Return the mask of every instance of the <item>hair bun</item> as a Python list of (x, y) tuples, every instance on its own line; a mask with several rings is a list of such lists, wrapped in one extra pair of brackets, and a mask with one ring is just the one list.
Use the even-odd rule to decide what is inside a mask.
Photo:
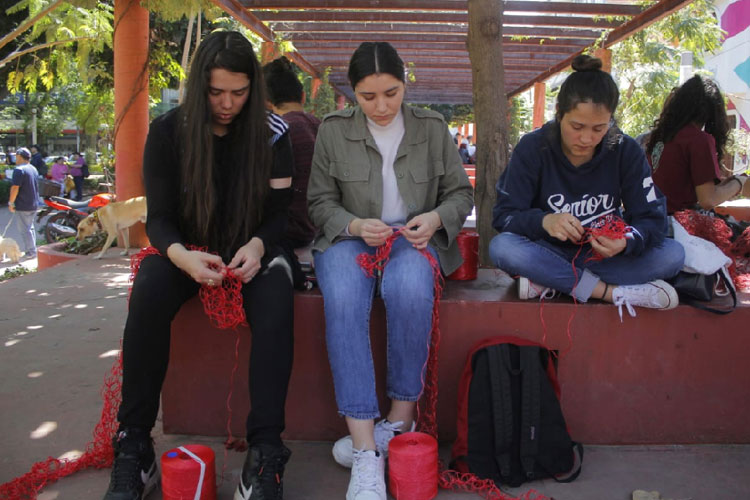
[(281, 56), (267, 65), (270, 71), (274, 73), (280, 73), (293, 72), (292, 62), (285, 56)]
[(571, 64), (573, 70), (578, 71), (594, 71), (601, 70), (602, 66), (602, 62), (601, 59), (587, 55), (581, 54), (574, 58)]

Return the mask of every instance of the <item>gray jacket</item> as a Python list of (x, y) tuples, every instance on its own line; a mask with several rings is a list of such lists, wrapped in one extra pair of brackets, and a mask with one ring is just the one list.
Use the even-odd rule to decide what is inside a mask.
[[(359, 106), (328, 114), (320, 126), (315, 147), (308, 190), (309, 215), (319, 230), (313, 245), (316, 250), (324, 251), (343, 234), (351, 221), (356, 218), (381, 218), (383, 183), (382, 174), (382, 159), (375, 142), (367, 127), (366, 117)], [(405, 132), (393, 164), (399, 191), (409, 212), (407, 220), (417, 215), (434, 210), (439, 214), (443, 225), (433, 236), (430, 242), (438, 251), (443, 272), (449, 274), (459, 267), (462, 261), (455, 238), (473, 207), (473, 191), (463, 167), (456, 147), (441, 114), (433, 111), (402, 105)]]

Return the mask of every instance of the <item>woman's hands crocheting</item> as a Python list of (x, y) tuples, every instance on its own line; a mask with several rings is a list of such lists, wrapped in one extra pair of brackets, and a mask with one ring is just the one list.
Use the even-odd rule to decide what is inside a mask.
[(546, 232), (553, 237), (561, 241), (570, 241), (574, 243), (578, 243), (584, 234), (584, 230), (579, 220), (573, 215), (569, 213), (554, 213), (545, 215), (542, 221), (542, 225)]
[(261, 260), (265, 252), (263, 242), (259, 238), (255, 237), (239, 249), (227, 267), (236, 276), (244, 283), (246, 283), (253, 279), (260, 269), (261, 265)]
[(624, 251), (627, 243), (625, 238), (612, 239), (605, 236), (597, 236), (589, 241), (594, 251), (604, 258), (610, 258)]
[(422, 249), (426, 247), (434, 234), (442, 225), (441, 219), (438, 213), (434, 211), (430, 211), (416, 216), (408, 221), (401, 233), (416, 249)]
[(349, 225), (349, 233), (354, 236), (361, 237), (367, 245), (375, 247), (384, 244), (387, 239), (393, 232), (393, 228), (378, 219), (353, 219)]
[(193, 280), (202, 285), (216, 286), (220, 285), (224, 277), (225, 266), (221, 258), (217, 255), (195, 250), (189, 250), (179, 243), (176, 243), (169, 246), (167, 253), (168, 258), (179, 268), (189, 275)]

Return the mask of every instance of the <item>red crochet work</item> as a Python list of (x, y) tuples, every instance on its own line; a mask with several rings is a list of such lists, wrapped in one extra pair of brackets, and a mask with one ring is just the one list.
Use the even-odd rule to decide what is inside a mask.
[(733, 261), (729, 268), (730, 274), (737, 289), (743, 291), (750, 291), (750, 228), (745, 229), (739, 237), (733, 243), (731, 239), (733, 235), (732, 231), (723, 219), (699, 213), (691, 209), (674, 213), (674, 217), (686, 230), (690, 234), (711, 241), (726, 255)]
[[(427, 259), (432, 268), (434, 281), (434, 296), (430, 348), (423, 380), (423, 394), (418, 403), (417, 430), (437, 438), (436, 408), (438, 392), (438, 380), (437, 363), (440, 340), (439, 319), (439, 305), (442, 294), (444, 282), (439, 263), (429, 251), (423, 249), (419, 251)], [(550, 500), (549, 498), (532, 490), (516, 498), (504, 494), (492, 480), (479, 478), (474, 474), (448, 470), (439, 462), (439, 471), (438, 486), (444, 489), (461, 490), (478, 493), (490, 500)], [(397, 231), (388, 238), (384, 244), (378, 247), (374, 255), (363, 253), (357, 256), (357, 261), (368, 277), (374, 277), (376, 271), (382, 272), (389, 259), (393, 243), (397, 237), (401, 237), (401, 231)]]

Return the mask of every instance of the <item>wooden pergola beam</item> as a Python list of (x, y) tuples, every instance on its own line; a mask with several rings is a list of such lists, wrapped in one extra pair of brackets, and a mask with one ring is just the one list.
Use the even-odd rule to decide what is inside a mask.
[[(368, 33), (366, 40), (371, 41), (387, 41), (395, 46), (398, 42), (414, 42), (426, 44), (433, 43), (466, 43), (466, 34), (452, 34), (434, 35), (426, 34)], [(332, 33), (297, 32), (288, 34), (285, 39), (295, 43), (299, 41), (318, 41), (318, 50), (325, 50), (325, 43), (340, 41), (355, 41), (357, 45), (363, 41), (362, 35), (357, 33), (338, 32)], [(591, 38), (537, 38), (529, 40), (518, 39), (513, 41), (512, 36), (504, 36), (503, 40), (509, 42), (530, 45), (561, 45), (576, 46), (582, 48), (589, 46), (595, 40)]]

